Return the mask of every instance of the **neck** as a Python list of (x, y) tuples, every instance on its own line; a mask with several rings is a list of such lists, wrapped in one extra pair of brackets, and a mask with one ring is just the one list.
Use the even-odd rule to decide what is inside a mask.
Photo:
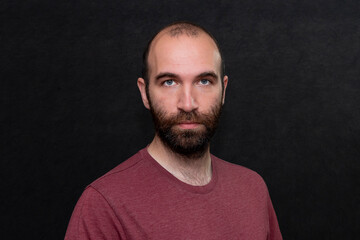
[(155, 137), (150, 145), (149, 144), (148, 150), (149, 154), (163, 167), (169, 172), (181, 181), (191, 185), (197, 186), (201, 186), (205, 185), (210, 182), (212, 176), (210, 152), (208, 147), (204, 154), (198, 157), (190, 159), (175, 153), (171, 150), (162, 142), (158, 136)]

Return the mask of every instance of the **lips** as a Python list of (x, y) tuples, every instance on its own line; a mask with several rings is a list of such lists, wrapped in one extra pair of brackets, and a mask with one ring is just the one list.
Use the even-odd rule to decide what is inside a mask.
[(186, 121), (184, 122), (180, 122), (182, 123), (177, 124), (180, 128), (185, 129), (192, 129), (197, 128), (200, 124), (196, 122)]

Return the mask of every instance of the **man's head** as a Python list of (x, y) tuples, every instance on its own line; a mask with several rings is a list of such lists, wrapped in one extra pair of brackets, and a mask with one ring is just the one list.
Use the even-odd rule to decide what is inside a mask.
[(144, 63), (143, 78), (138, 78), (138, 84), (145, 107), (151, 110), (154, 121), (156, 133), (163, 143), (173, 152), (188, 158), (200, 157), (208, 148), (210, 140), (216, 128), (222, 105), (224, 101), (228, 77), (223, 75), (223, 61), (216, 41), (206, 30), (196, 25), (188, 23), (174, 23), (161, 30), (150, 42), (144, 54)]

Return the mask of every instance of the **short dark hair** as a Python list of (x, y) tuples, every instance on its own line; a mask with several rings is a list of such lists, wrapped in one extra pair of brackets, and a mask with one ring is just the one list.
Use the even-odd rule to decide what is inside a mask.
[(225, 65), (222, 53), (218, 43), (214, 36), (207, 30), (203, 27), (193, 23), (186, 21), (179, 21), (170, 24), (162, 28), (151, 38), (146, 47), (143, 53), (142, 77), (145, 81), (146, 86), (148, 89), (149, 77), (149, 70), (148, 57), (151, 45), (154, 39), (159, 33), (168, 28), (169, 28), (169, 32), (170, 36), (179, 36), (185, 34), (190, 37), (194, 37), (198, 36), (200, 32), (203, 32), (209, 36), (215, 43), (219, 52), (221, 60), (220, 73), (222, 85), (224, 87), (223, 79), (225, 72)]

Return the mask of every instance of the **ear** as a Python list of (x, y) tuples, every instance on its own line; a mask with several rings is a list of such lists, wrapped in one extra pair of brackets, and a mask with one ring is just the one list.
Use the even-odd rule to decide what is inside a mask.
[(142, 78), (138, 78), (137, 83), (137, 85), (139, 89), (141, 96), (144, 106), (148, 109), (150, 109), (150, 107), (146, 92), (146, 84), (144, 79)]
[(222, 104), (226, 103), (225, 102), (225, 93), (227, 88), (228, 80), (228, 76), (225, 75), (223, 79), (224, 88), (223, 91)]

